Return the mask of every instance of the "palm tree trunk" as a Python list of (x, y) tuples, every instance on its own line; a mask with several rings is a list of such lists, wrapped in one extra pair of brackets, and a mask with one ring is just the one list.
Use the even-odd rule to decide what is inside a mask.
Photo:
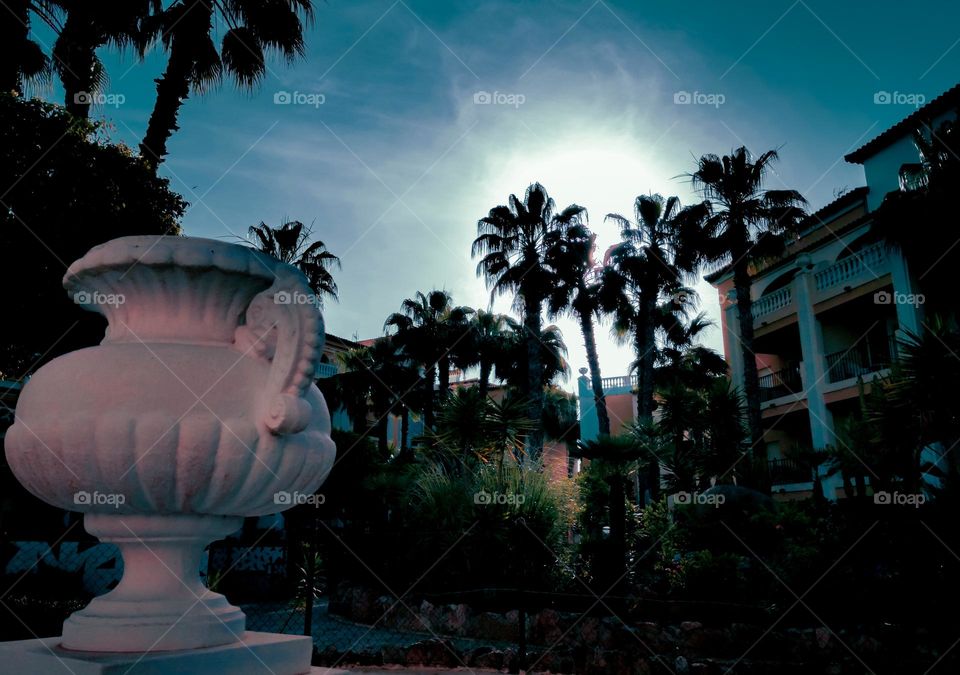
[[(191, 54), (194, 45), (189, 44), (189, 38), (175, 36), (172, 42), (167, 66), (162, 76), (156, 80), (156, 99), (146, 132), (140, 145), (141, 155), (155, 171), (168, 153), (167, 142), (174, 132), (178, 130), (177, 120), (180, 108), (189, 96), (191, 72), (194, 66), (194, 60)], [(212, 5), (202, 0), (193, 0), (192, 5), (187, 11), (192, 14), (198, 12), (206, 15), (206, 26), (212, 31)]]
[(857, 498), (862, 500), (866, 498), (866, 487), (865, 478), (864, 474), (860, 471), (858, 471), (855, 476), (855, 482), (857, 494)]
[(640, 301), (637, 331), (638, 411), (638, 418), (642, 421), (651, 421), (654, 407), (654, 387), (653, 376), (656, 347), (655, 340), (655, 328), (653, 317), (657, 299), (655, 290), (648, 289), (643, 291)]
[(425, 429), (432, 429), (434, 425), (433, 405), (435, 393), (436, 367), (434, 366), (425, 370), (423, 385), (423, 394), (424, 398), (423, 405), (423, 413)]
[(438, 362), (439, 376), (439, 393), (441, 398), (445, 397), (449, 392), (450, 386), (450, 360), (449, 356), (442, 356)]
[(21, 77), (22, 65), (17, 56), (21, 46), (29, 40), (29, 24), (28, 3), (23, 0), (4, 3), (13, 16), (6, 16), (0, 23), (0, 92), (13, 92), (18, 96), (23, 94)]
[[(637, 374), (638, 378), (637, 397), (637, 416), (639, 421), (647, 423), (652, 421), (654, 406), (654, 384), (653, 379), (655, 352), (655, 327), (653, 318), (657, 297), (656, 288), (642, 290), (638, 310), (638, 324), (636, 328), (635, 347), (637, 355)], [(650, 492), (651, 499), (655, 501), (658, 497), (660, 489), (660, 463), (655, 459), (648, 464), (645, 483)]]
[(579, 313), (582, 333), (583, 333), (594, 398), (595, 406), (597, 412), (599, 431), (600, 435), (610, 435), (610, 419), (606, 405), (598, 356), (592, 316), (589, 311)]
[(481, 398), (486, 398), (489, 387), (489, 381), (492, 369), (492, 364), (488, 359), (481, 357), (480, 362), (480, 373), (478, 387)]
[[(754, 347), (754, 329), (750, 294), (751, 284), (745, 256), (741, 255), (734, 260), (741, 260), (734, 268), (734, 281), (737, 305), (744, 380), (744, 391), (747, 407), (747, 419), (750, 430), (754, 459), (758, 462), (766, 460), (766, 449), (763, 439), (764, 433), (762, 423), (759, 378)], [(762, 488), (766, 486), (754, 484), (753, 487)]]
[(401, 418), (401, 452), (405, 451), (409, 446), (408, 442), (409, 436), (410, 411), (408, 406), (401, 404), (403, 408)]
[(378, 449), (383, 455), (388, 451), (389, 411), (384, 411), (380, 417), (377, 424), (378, 430)]
[(615, 463), (613, 475), (608, 480), (610, 488), (609, 493), (609, 505), (608, 509), (612, 560), (610, 585), (620, 587), (626, 572), (626, 556), (625, 525), (626, 517), (624, 487), (619, 465)]
[(65, 21), (62, 32), (55, 49), (56, 56), (62, 63), (61, 78), (64, 89), (64, 106), (72, 115), (82, 118), (88, 118), (92, 100), (94, 71), (96, 62), (95, 51), (102, 43), (94, 24), (94, 20), (87, 11), (87, 3), (73, 3)]
[(525, 339), (527, 350), (527, 373), (528, 377), (526, 394), (529, 398), (529, 415), (534, 425), (527, 439), (527, 460), (536, 466), (541, 457), (543, 446), (543, 432), (542, 419), (544, 399), (543, 388), (543, 367), (541, 355), (541, 303), (531, 297), (524, 297), (525, 308), (524, 317)]

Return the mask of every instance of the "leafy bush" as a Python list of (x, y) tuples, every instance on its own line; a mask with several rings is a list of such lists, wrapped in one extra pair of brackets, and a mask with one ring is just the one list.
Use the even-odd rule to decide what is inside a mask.
[(125, 146), (108, 142), (104, 124), (77, 119), (61, 107), (0, 92), (0, 185), (4, 186), (0, 214), (0, 248), (7, 253), (0, 280), (8, 291), (7, 310), (11, 316), (29, 316), (31, 320), (18, 322), (17, 330), (10, 332), (0, 357), (0, 372), (6, 379), (18, 379), (41, 353), (47, 360), (66, 352), (99, 343), (105, 326), (102, 318), (78, 308), (66, 295), (60, 283), (68, 265), (98, 244), (123, 235), (176, 234), (187, 203)]

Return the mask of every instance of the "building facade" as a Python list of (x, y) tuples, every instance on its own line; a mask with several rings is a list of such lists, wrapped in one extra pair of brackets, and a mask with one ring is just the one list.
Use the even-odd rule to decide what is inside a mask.
[[(838, 444), (837, 429), (858, 410), (861, 388), (868, 392), (873, 381), (887, 373), (896, 359), (898, 340), (908, 334), (919, 334), (923, 328), (923, 297), (918, 288), (918, 271), (911, 269), (902, 255), (874, 232), (873, 219), (885, 196), (892, 191), (914, 189), (923, 182), (912, 132), (923, 124), (933, 128), (960, 109), (960, 84), (906, 117), (844, 158), (863, 167), (865, 185), (847, 192), (810, 215), (781, 258), (757, 266), (752, 272), (751, 294), (755, 360), (759, 371), (765, 447), (773, 493), (781, 498), (800, 498), (811, 495), (815, 484), (806, 455)], [(743, 388), (743, 363), (732, 271), (726, 268), (705, 277), (719, 293), (724, 352), (733, 384)], [(635, 378), (609, 377), (602, 380), (614, 435), (636, 416)], [(597, 437), (598, 425), (590, 380), (583, 370), (579, 382), (581, 437), (587, 440)], [(821, 465), (818, 469), (825, 495), (830, 499), (843, 498), (842, 478)]]
[[(899, 339), (923, 331), (923, 296), (918, 289), (918, 270), (912, 270), (898, 250), (875, 234), (874, 216), (888, 192), (915, 189), (919, 155), (913, 141), (913, 131), (923, 124), (935, 126), (956, 111), (960, 98), (960, 85), (943, 94), (845, 157), (846, 161), (863, 166), (866, 185), (846, 193), (811, 215), (784, 255), (753, 270), (751, 291), (755, 360), (759, 371), (764, 439), (775, 492), (800, 497), (811, 493), (813, 481), (790, 480), (811, 473), (798, 458), (805, 451), (818, 451), (844, 442), (837, 435), (837, 428), (858, 409), (861, 387), (868, 392), (872, 381), (888, 372), (897, 355)], [(724, 269), (706, 277), (719, 293), (724, 350), (734, 384), (743, 387), (743, 358), (731, 270)], [(826, 497), (844, 497), (840, 475), (824, 476), (825, 467), (819, 467)]]

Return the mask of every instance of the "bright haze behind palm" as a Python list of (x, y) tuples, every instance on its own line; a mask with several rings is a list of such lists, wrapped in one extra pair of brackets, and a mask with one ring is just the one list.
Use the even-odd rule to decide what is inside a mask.
[[(836, 190), (864, 184), (860, 168), (844, 163), (842, 156), (911, 112), (909, 104), (874, 104), (877, 91), (919, 94), (929, 100), (955, 83), (960, 61), (957, 30), (960, 8), (941, 2), (836, 3), (817, 0), (724, 3), (540, 2), (316, 2), (315, 23), (306, 36), (307, 57), (291, 67), (273, 59), (262, 86), (250, 95), (228, 86), (186, 101), (162, 171), (193, 205), (183, 221), (186, 234), (234, 240), (260, 221), (313, 223), (314, 233), (343, 263), (336, 275), (341, 301), (325, 306), (327, 330), (350, 338), (381, 335), (384, 318), (418, 290), (446, 289), (456, 304), (486, 308), (489, 296), (469, 254), (478, 218), (538, 180), (560, 206), (585, 205), (601, 251), (617, 240), (616, 227), (603, 219), (608, 212), (630, 214), (635, 196), (652, 192), (693, 200), (690, 183), (683, 178), (703, 153), (725, 154), (743, 144), (756, 153), (778, 147), (782, 158), (768, 186), (799, 188), (814, 209), (833, 200)], [(136, 147), (149, 115), (155, 77), (166, 59), (159, 51), (138, 67), (133, 55), (103, 54), (111, 78), (105, 91), (124, 94), (123, 105), (93, 110), (115, 122), (113, 137)], [(624, 374), (632, 357), (629, 347), (616, 347), (603, 325), (597, 331), (604, 375)], [(572, 374), (586, 364), (577, 324), (566, 318), (559, 322), (569, 345)], [(705, 283), (698, 283), (705, 312), (718, 320), (717, 299)], [(705, 331), (705, 343), (720, 350), (719, 328)], [(506, 298), (494, 308), (508, 310)]]

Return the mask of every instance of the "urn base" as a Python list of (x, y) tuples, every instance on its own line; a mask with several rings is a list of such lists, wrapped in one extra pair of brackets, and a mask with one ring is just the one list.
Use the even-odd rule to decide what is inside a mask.
[(245, 616), (241, 610), (228, 602), (225, 597), (206, 588), (199, 579), (199, 563), (206, 545), (239, 529), (243, 518), (205, 515), (134, 515), (87, 513), (84, 517), (84, 528), (102, 541), (117, 544), (125, 563), (123, 577), (115, 589), (94, 599), (87, 607), (73, 614), (64, 622), (61, 645), (69, 650), (107, 652), (147, 652), (205, 648), (237, 642), (245, 631)]
[(246, 632), (236, 644), (192, 650), (143, 653), (125, 653), (77, 652), (62, 648), (59, 637), (55, 637), (0, 643), (0, 670), (5, 673), (29, 674), (68, 673), (75, 675), (207, 675), (213, 674), (234, 675), (303, 675), (307, 674), (350, 675), (347, 670), (311, 668), (312, 637), (299, 636)]

